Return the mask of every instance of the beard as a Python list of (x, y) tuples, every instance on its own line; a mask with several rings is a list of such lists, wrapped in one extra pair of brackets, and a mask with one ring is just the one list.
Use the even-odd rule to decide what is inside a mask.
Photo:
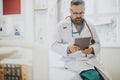
[(84, 19), (80, 17), (78, 17), (73, 20), (75, 24), (80, 25), (81, 25)]

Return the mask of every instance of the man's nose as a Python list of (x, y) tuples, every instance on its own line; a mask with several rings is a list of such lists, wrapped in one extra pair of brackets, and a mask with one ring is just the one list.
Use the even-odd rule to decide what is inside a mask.
[(81, 14), (77, 14), (76, 18), (77, 16), (79, 19), (82, 15)]

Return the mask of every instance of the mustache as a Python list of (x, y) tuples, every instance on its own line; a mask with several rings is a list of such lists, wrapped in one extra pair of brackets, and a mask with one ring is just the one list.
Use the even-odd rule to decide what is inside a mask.
[(82, 19), (84, 18), (78, 17), (75, 19)]

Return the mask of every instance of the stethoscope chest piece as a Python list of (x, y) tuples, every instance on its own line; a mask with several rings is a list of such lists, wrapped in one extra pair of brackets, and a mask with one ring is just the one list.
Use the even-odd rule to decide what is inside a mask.
[(94, 44), (95, 42), (95, 41), (92, 37), (91, 44)]

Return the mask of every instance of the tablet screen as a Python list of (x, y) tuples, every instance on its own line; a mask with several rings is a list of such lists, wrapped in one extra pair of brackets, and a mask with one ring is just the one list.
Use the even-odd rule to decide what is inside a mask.
[(80, 46), (80, 50), (84, 50), (84, 49), (88, 48), (90, 43), (91, 37), (85, 37), (83, 38), (77, 38), (75, 39), (75, 43), (74, 44), (78, 46)]

